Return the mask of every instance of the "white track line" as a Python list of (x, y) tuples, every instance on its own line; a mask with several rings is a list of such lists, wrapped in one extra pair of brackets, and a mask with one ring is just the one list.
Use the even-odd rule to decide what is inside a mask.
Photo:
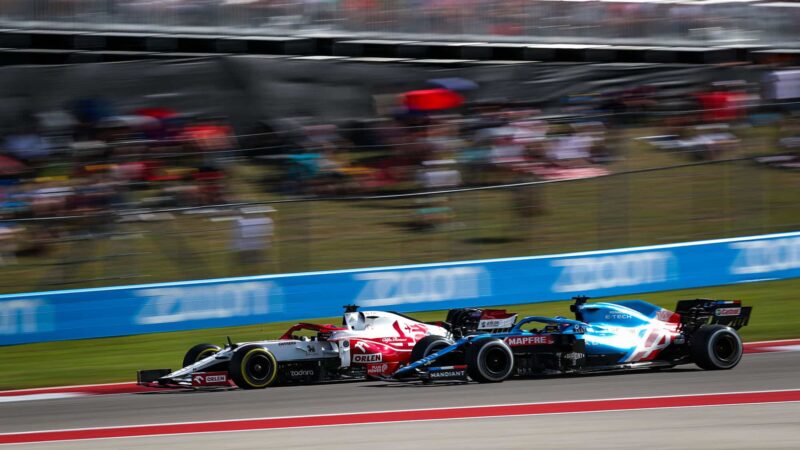
[(73, 393), (69, 392), (67, 393), (51, 393), (35, 394), (15, 396), (0, 396), (0, 403), (7, 403), (24, 401), (45, 400), (59, 399), (79, 397), (84, 397), (88, 394), (80, 393)]

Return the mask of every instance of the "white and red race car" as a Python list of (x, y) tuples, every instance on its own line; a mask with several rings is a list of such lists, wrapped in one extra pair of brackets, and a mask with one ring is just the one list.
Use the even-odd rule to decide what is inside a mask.
[[(139, 384), (157, 387), (186, 387), (229, 386), (231, 382), (244, 389), (261, 389), (278, 384), (309, 383), (336, 380), (388, 376), (413, 359), (412, 351), (417, 343), (427, 336), (451, 338), (453, 330), (449, 322), (425, 323), (396, 312), (370, 311), (358, 311), (357, 306), (347, 306), (343, 318), (343, 326), (300, 323), (293, 326), (278, 339), (234, 344), (230, 342), (224, 347), (208, 344), (198, 344), (186, 352), (181, 370), (160, 369), (139, 371), (136, 376)], [(458, 331), (498, 328), (498, 322), (512, 327), (516, 316), (495, 310), (459, 310), (450, 310), (448, 318), (457, 322)]]
[(224, 348), (211, 344), (200, 344), (193, 347), (184, 355), (183, 367), (175, 372), (168, 369), (142, 370), (137, 373), (138, 384), (156, 387), (189, 387), (230, 386), (231, 382), (242, 389), (258, 389), (280, 384), (309, 383), (337, 380), (387, 377), (411, 361), (423, 356), (412, 354), (416, 344), (429, 336), (436, 336), (436, 341), (465, 333), (510, 328), (517, 316), (501, 310), (458, 309), (449, 311), (448, 318), (451, 322), (425, 323), (396, 312), (370, 311), (358, 311), (357, 306), (346, 306), (342, 326), (299, 323), (290, 328), (278, 339), (233, 344), (230, 340)]

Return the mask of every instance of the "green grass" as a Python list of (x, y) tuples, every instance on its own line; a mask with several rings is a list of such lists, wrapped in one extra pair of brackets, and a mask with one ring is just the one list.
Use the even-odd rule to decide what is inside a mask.
[[(228, 335), (235, 341), (255, 340), (278, 337), (291, 323), (284, 322), (242, 327), (223, 328), (96, 339), (56, 342), (0, 347), (0, 390), (47, 386), (125, 381), (133, 380), (136, 369), (157, 368), (176, 368), (180, 363), (186, 350), (195, 344), (203, 342), (223, 343)], [(743, 284), (617, 297), (614, 299), (641, 298), (667, 308), (674, 308), (676, 300), (701, 297), (739, 300), (754, 307), (750, 325), (740, 331), (746, 341), (800, 337), (800, 302), (797, 297), (800, 290), (800, 279), (791, 280)], [(569, 315), (569, 301), (507, 306), (509, 310), (517, 312), (521, 315)], [(444, 311), (430, 311), (411, 314), (416, 318), (426, 321), (444, 319)], [(318, 323), (338, 323), (339, 317), (312, 320)]]

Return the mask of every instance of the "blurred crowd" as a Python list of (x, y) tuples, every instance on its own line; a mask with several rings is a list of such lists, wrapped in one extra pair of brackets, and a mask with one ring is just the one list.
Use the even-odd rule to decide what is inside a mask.
[[(256, 127), (238, 124), (239, 135), (224, 117), (195, 114), (157, 106), (127, 110), (102, 99), (77, 99), (58, 111), (29, 112), (0, 139), (0, 243), (0, 259), (24, 251), (37, 251), (37, 243), (65, 236), (92, 236), (105, 231), (116, 220), (114, 212), (191, 207), (200, 208), (229, 203), (287, 196), (320, 197), (447, 190), (462, 187), (595, 177), (607, 174), (626, 156), (621, 142), (633, 135), (655, 148), (702, 161), (738, 155), (741, 127), (776, 123), (784, 128), (777, 146), (791, 153), (797, 149), (796, 103), (772, 108), (769, 103), (800, 96), (800, 74), (781, 74), (788, 84), (757, 84), (736, 80), (702, 85), (671, 82), (566, 96), (558, 104), (538, 105), (508, 100), (470, 101), (471, 92), (480, 87), (470, 80), (454, 78), (428, 81), (428, 88), (375, 98), (376, 114), (370, 118), (343, 118), (338, 122), (322, 122), (314, 118), (269, 118)], [(448, 221), (453, 213), (446, 196), (430, 196), (416, 208), (414, 225), (426, 229)], [(63, 216), (80, 217), (54, 226), (25, 227), (20, 220)], [(532, 215), (544, 209), (533, 200), (514, 208)], [(251, 176), (246, 180), (234, 173), (244, 167)], [(19, 245), (22, 232), (26, 232), (25, 245)], [(250, 184), (245, 190), (235, 188), (237, 184)]]
[[(608, 174), (611, 164), (624, 158), (618, 138), (633, 135), (660, 150), (673, 152), (689, 160), (708, 160), (740, 156), (740, 133), (745, 127), (783, 123), (785, 117), (793, 115), (792, 106), (772, 106), (778, 99), (764, 94), (764, 84), (733, 80), (703, 84), (667, 82), (599, 92), (569, 95), (555, 105), (542, 106), (523, 102), (503, 101), (461, 102), (470, 93), (433, 89), (408, 92), (390, 99), (375, 99), (383, 114), (368, 120), (323, 124), (301, 119), (270, 128), (283, 130), (272, 137), (283, 141), (265, 148), (279, 148), (285, 150), (265, 157), (265, 161), (282, 166), (283, 176), (274, 183), (282, 193), (323, 195), (373, 193), (377, 190), (405, 191), (512, 183), (528, 181), (585, 178)], [(465, 86), (469, 80), (449, 79), (449, 83)], [(622, 133), (632, 129), (645, 130)]]
[[(41, 250), (41, 244), (51, 239), (80, 236), (88, 237), (102, 233), (117, 220), (112, 212), (145, 207), (198, 206), (228, 202), (226, 173), (218, 164), (218, 155), (235, 148), (236, 142), (231, 128), (221, 118), (186, 115), (164, 108), (145, 108), (121, 114), (112, 105), (100, 99), (80, 99), (61, 110), (26, 114), (19, 121), (22, 125), (8, 131), (0, 142), (0, 238), (6, 248), (5, 254), (8, 259), (10, 242), (15, 241), (15, 252), (35, 252)], [(74, 218), (45, 226), (27, 227), (19, 220), (67, 216)], [(18, 242), (24, 231), (24, 242)]]
[(405, 191), (515, 182), (521, 179), (554, 179), (588, 177), (608, 173), (602, 165), (614, 160), (606, 144), (606, 127), (602, 121), (583, 119), (577, 116), (546, 116), (536, 109), (500, 104), (474, 105), (461, 113), (440, 113), (422, 114), (406, 112), (395, 116), (342, 124), (313, 125), (300, 127), (300, 137), (295, 153), (270, 157), (285, 165), (284, 178), (280, 185), (285, 193), (340, 194), (373, 193), (378, 190), (389, 191)]

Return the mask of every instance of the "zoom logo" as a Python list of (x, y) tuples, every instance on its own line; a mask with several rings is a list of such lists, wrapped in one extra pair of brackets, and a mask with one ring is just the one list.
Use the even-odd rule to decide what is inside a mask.
[(800, 268), (800, 238), (788, 238), (768, 240), (750, 241), (731, 244), (730, 247), (739, 251), (730, 269), (732, 274), (755, 274)]
[(263, 315), (282, 310), (280, 287), (270, 282), (250, 282), (246, 283), (233, 283), (184, 287), (148, 289), (138, 291), (136, 295), (147, 299), (135, 319), (136, 324), (146, 325), (181, 322), (193, 320), (218, 319)]
[(598, 257), (580, 258), (557, 260), (550, 263), (556, 267), (564, 267), (553, 287), (554, 292), (578, 292), (625, 286), (633, 286), (664, 282), (670, 278), (676, 264), (675, 258), (671, 252), (645, 252), (619, 255), (613, 255)]
[(54, 331), (52, 306), (43, 300), (37, 299), (28, 299), (26, 300), (15, 300), (0, 302), (0, 335), (6, 335), (25, 334)]
[(367, 307), (464, 299), (472, 299), (491, 295), (491, 282), (489, 273), (481, 266), (465, 266), (459, 267), (418, 270), (373, 272), (356, 274), (354, 278), (359, 281), (366, 281), (366, 285), (360, 291), (356, 301), (359, 305)]

